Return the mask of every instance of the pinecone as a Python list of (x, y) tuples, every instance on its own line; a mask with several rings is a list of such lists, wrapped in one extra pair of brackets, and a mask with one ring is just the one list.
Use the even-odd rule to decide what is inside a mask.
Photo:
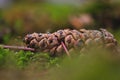
[(78, 49), (81, 51), (81, 50), (86, 49), (94, 44), (95, 45), (102, 46), (100, 47), (112, 48), (116, 46), (117, 45), (117, 41), (115, 40), (113, 35), (111, 33), (104, 29), (96, 30), (92, 30), (80, 29), (79, 31), (75, 30), (66, 29), (62, 30), (58, 30), (57, 32), (51, 33), (39, 33), (27, 34), (24, 39), (25, 44), (26, 42), (27, 47), (33, 48), (37, 51), (48, 52), (52, 55), (60, 55), (65, 51), (63, 45), (60, 43), (63, 42), (65, 46), (68, 50), (69, 50), (73, 48)]

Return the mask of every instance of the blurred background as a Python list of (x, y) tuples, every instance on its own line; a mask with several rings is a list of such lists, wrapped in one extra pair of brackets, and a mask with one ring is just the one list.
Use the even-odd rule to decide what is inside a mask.
[(105, 28), (113, 32), (117, 30), (119, 33), (120, 21), (120, 1), (118, 0), (0, 0), (0, 43), (8, 44), (13, 44), (13, 42), (19, 43), (19, 42), (26, 34), (36, 32), (52, 32), (57, 30), (60, 29), (68, 28), (73, 29), (79, 29), (83, 28), (90, 29), (94, 29)]
[[(27, 34), (35, 32), (41, 33), (40, 32), (46, 33), (44, 32), (52, 32), (56, 31), (60, 29), (68, 28), (72, 29), (76, 29), (78, 30), (83, 28), (90, 29), (95, 29), (104, 28), (113, 33), (119, 44), (120, 42), (120, 0), (0, 0), (0, 44), (15, 45), (24, 45), (22, 41), (23, 37)], [(78, 55), (69, 60), (66, 58), (53, 58), (41, 52), (37, 52), (41, 54), (39, 54), (31, 52), (26, 52), (22, 51), (16, 52), (6, 49), (4, 49), (0, 48), (0, 79), (5, 80), (120, 80), (120, 54), (116, 55), (116, 52), (114, 55), (109, 52), (106, 52), (103, 50), (98, 51), (94, 49), (94, 50), (84, 54), (82, 54), (76, 51), (72, 53), (74, 54), (77, 53), (82, 55)], [(52, 68), (51, 70), (51, 66), (52, 64)]]

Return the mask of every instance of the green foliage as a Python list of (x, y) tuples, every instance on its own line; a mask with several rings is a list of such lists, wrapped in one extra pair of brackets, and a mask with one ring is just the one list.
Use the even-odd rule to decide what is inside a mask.
[(59, 21), (57, 20), (62, 21), (62, 20), (66, 21), (64, 19), (66, 18), (67, 20), (68, 15), (74, 12), (75, 13), (78, 9), (74, 6), (66, 5), (62, 5), (48, 4), (43, 4), (41, 8), (46, 12), (51, 15), (51, 19), (55, 21)]
[(61, 65), (62, 65), (61, 67), (56, 69), (57, 68), (53, 68), (50, 72), (49, 74), (50, 74), (48, 78), (50, 80), (118, 80), (120, 79), (119, 74), (120, 76), (120, 67), (119, 69), (120, 65), (119, 63), (120, 59), (120, 56), (117, 55), (117, 56), (114, 54), (110, 54), (112, 53), (102, 50), (103, 51), (99, 50), (97, 50), (93, 49), (95, 50), (89, 51), (89, 53), (85, 54), (81, 54), (81, 55), (71, 59), (65, 58)]
[[(120, 71), (119, 66), (120, 68), (119, 60), (120, 62), (120, 57), (119, 52), (116, 56), (116, 53), (110, 53), (110, 52), (103, 49), (102, 50), (92, 49), (90, 51), (83, 53), (78, 52), (80, 51), (75, 51), (71, 52), (71, 58), (65, 57), (51, 57), (47, 54), (49, 53), (37, 53), (21, 51), (17, 52), (6, 49), (4, 49), (0, 48), (0, 68), (4, 70), (6, 70), (4, 69), (10, 70), (9, 74), (13, 74), (13, 78), (16, 78), (16, 76), (15, 74), (19, 74), (27, 80), (37, 79), (38, 80), (59, 80), (96, 80), (118, 80), (120, 79), (119, 74), (120, 76)], [(11, 70), (15, 69), (15, 72)], [(6, 76), (9, 78), (9, 76), (5, 75)], [(1, 71), (0, 73), (2, 73)]]
[[(8, 49), (4, 49), (0, 48), (0, 65), (1, 69), (3, 67), (7, 68), (5, 67), (11, 66), (21, 69), (23, 69), (31, 65), (34, 65), (41, 67), (41, 69), (47, 69), (54, 65), (58, 67), (59, 63), (57, 63), (61, 60), (56, 57), (54, 58), (49, 56), (48, 53), (35, 53), (31, 52), (19, 51), (20, 52), (11, 51)], [(36, 64), (37, 62), (37, 65)]]
[(27, 66), (28, 63), (30, 59), (33, 55), (33, 53), (29, 52), (20, 51), (16, 53), (16, 58), (18, 67), (23, 68), (26, 66)]
[(14, 59), (15, 55), (14, 56), (13, 51), (9, 51), (8, 49), (4, 49), (0, 48), (0, 68), (3, 68), (8, 67), (8, 68), (12, 66), (16, 66), (13, 64), (17, 63), (15, 61), (15, 57)]

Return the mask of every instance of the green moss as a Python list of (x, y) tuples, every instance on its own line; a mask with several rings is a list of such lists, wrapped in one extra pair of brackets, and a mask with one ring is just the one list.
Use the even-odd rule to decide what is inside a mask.
[(27, 67), (32, 64), (35, 65), (37, 62), (39, 66), (43, 66), (42, 69), (45, 68), (43, 69), (48, 68), (49, 68), (53, 65), (56, 65), (57, 67), (59, 59), (57, 57), (55, 58), (49, 56), (48, 53), (37, 53), (29, 52), (21, 51), (17, 52), (6, 49), (4, 49), (0, 48), (0, 67), (3, 68), (4, 67), (5, 68), (9, 66), (14, 66), (14, 67), (22, 69)]

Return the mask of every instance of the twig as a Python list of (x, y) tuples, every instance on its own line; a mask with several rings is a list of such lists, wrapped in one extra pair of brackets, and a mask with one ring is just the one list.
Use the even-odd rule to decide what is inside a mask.
[(0, 45), (0, 47), (1, 47), (5, 49), (12, 49), (16, 50), (14, 49), (18, 50), (31, 51), (33, 51), (34, 53), (35, 49), (22, 46), (14, 46), (4, 45)]
[(63, 42), (61, 42), (62, 45), (67, 55), (70, 57), (70, 54), (68, 50)]

